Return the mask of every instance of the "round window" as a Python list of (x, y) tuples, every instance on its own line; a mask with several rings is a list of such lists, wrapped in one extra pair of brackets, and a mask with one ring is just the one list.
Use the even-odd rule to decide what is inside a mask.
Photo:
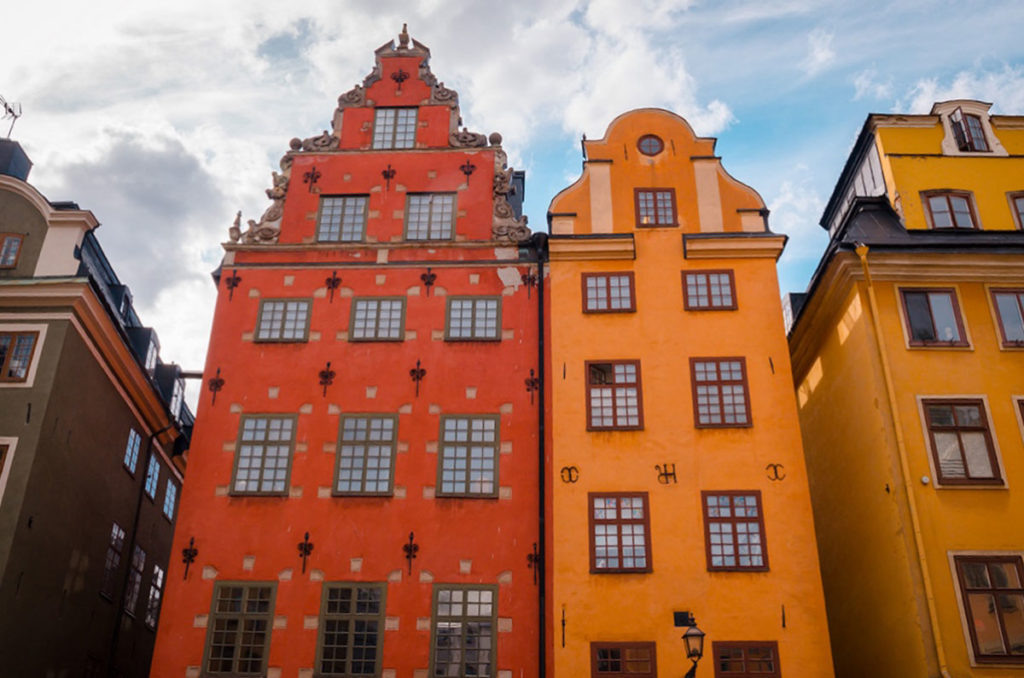
[(658, 155), (664, 148), (664, 143), (658, 136), (652, 135), (645, 135), (640, 138), (638, 142), (638, 147), (641, 153), (650, 156)]

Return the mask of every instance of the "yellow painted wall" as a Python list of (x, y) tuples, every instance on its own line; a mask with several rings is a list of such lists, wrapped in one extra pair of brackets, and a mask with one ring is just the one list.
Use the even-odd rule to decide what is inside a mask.
[[(586, 142), (590, 162), (581, 180), (555, 197), (549, 212), (565, 215), (553, 231), (591, 234), (594, 222), (609, 224), (613, 234), (634, 233), (636, 260), (566, 260), (564, 240), (551, 239), (551, 338), (552, 570), (553, 663), (555, 676), (581, 676), (590, 674), (590, 642), (656, 641), (658, 674), (675, 678), (689, 668), (680, 639), (683, 629), (673, 627), (672, 611), (690, 610), (707, 637), (700, 675), (713, 675), (712, 641), (778, 641), (783, 676), (833, 676), (808, 490), (775, 269), (780, 240), (756, 257), (684, 258), (682, 234), (709, 233), (723, 233), (721, 253), (730, 245), (748, 240), (738, 233), (752, 222), (736, 210), (763, 208), (760, 197), (713, 165), (721, 221), (706, 217), (716, 211), (697, 194), (692, 156), (711, 156), (714, 141), (696, 138), (684, 120), (663, 110), (640, 110), (616, 118), (602, 140)], [(644, 574), (590, 574), (587, 492), (648, 492), (652, 540), (652, 572)], [(700, 492), (704, 490), (761, 490), (765, 522), (769, 572), (708, 572)], [(732, 429), (695, 429), (688, 358), (745, 356), (751, 396), (752, 427)], [(644, 429), (639, 431), (587, 432), (584, 362), (597, 359), (637, 359), (641, 364)], [(582, 314), (581, 272), (634, 271), (638, 311), (634, 313)], [(734, 269), (738, 311), (684, 311), (681, 270)], [(635, 229), (633, 188), (638, 187), (675, 187), (682, 228)], [(607, 173), (612, 216), (595, 214), (592, 206), (606, 199), (592, 194), (602, 188), (591, 172), (597, 164)], [(635, 143), (642, 134), (656, 134), (666, 141), (666, 151), (652, 159), (638, 154)], [(677, 484), (658, 484), (655, 464), (675, 464)], [(784, 465), (785, 481), (770, 482), (765, 466), (775, 463)], [(578, 466), (579, 481), (562, 483), (559, 468)], [(564, 608), (566, 622), (563, 648), (560, 625)]]

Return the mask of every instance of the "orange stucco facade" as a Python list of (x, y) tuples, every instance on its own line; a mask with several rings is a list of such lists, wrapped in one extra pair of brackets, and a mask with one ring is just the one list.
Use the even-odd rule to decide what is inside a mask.
[[(686, 121), (668, 111), (644, 108), (616, 117), (601, 140), (586, 140), (583, 176), (556, 196), (549, 207), (550, 374), (550, 625), (549, 665), (557, 676), (589, 676), (597, 663), (614, 658), (614, 646), (641, 643), (634, 670), (675, 677), (690, 669), (673, 612), (688, 611), (707, 636), (698, 675), (716, 675), (722, 657), (754, 662), (769, 675), (820, 677), (833, 675), (806, 474), (775, 268), (786, 238), (768, 230), (766, 209), (758, 193), (729, 176), (714, 153), (714, 139), (696, 137)], [(706, 507), (711, 495), (754, 497), (762, 527), (762, 557), (730, 568), (712, 560)], [(638, 500), (648, 526), (632, 560), (632, 571), (616, 571), (630, 556), (623, 540), (617, 553), (600, 550), (594, 500), (623, 493)], [(747, 405), (729, 421), (704, 418), (695, 409), (697, 363), (742, 364)], [(595, 393), (606, 380), (602, 364), (635, 364), (638, 418), (629, 420), (629, 392), (610, 384), (615, 400), (612, 420), (599, 421)], [(588, 297), (585, 276), (633, 277), (633, 309), (601, 312)], [(687, 274), (730, 273), (732, 302), (699, 311), (686, 294)], [(637, 206), (649, 195), (666, 206), (667, 192), (675, 194), (671, 208)]]

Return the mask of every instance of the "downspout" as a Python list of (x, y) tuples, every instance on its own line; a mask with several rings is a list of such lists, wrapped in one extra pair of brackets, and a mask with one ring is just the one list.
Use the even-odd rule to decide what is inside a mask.
[(137, 539), (137, 535), (141, 514), (141, 508), (143, 500), (150, 461), (153, 455), (153, 442), (161, 434), (176, 426), (172, 418), (172, 423), (160, 430), (155, 432), (148, 437), (142, 480), (140, 484), (126, 556), (127, 565), (115, 611), (115, 623), (111, 641), (107, 667), (109, 677), (113, 678), (117, 675), (116, 666), (116, 653), (119, 643), (119, 637), (123, 619), (125, 602), (129, 579), (132, 571), (131, 564)]
[(546, 455), (545, 438), (546, 434), (545, 391), (545, 375), (544, 270), (546, 243), (546, 234), (539, 233), (534, 235), (534, 248), (537, 260), (538, 317), (537, 321), (538, 335), (538, 506), (538, 558), (536, 564), (538, 579), (538, 616), (539, 620), (538, 633), (538, 678), (546, 678), (546, 550), (545, 493)]
[(880, 326), (876, 296), (867, 260), (869, 246), (858, 243), (855, 251), (859, 258), (867, 286), (870, 312), (875, 333), (876, 343), (885, 383), (890, 415), (894, 428), (899, 459), (904, 480), (903, 484), (910, 513), (918, 563), (921, 571), (934, 644), (941, 676), (950, 678), (945, 651), (941, 636), (927, 558), (925, 553), (918, 509), (914, 495), (911, 489), (911, 476), (901, 420), (897, 406), (895, 389), (885, 343), (885, 338)]

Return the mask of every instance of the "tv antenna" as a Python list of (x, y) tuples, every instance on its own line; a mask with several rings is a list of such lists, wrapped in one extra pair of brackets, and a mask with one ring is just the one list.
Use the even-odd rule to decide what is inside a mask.
[(0, 95), (0, 106), (3, 110), (3, 114), (0, 119), (5, 120), (11, 118), (11, 123), (6, 138), (9, 139), (16, 121), (22, 114), (22, 108), (20, 103), (8, 103), (4, 97)]

